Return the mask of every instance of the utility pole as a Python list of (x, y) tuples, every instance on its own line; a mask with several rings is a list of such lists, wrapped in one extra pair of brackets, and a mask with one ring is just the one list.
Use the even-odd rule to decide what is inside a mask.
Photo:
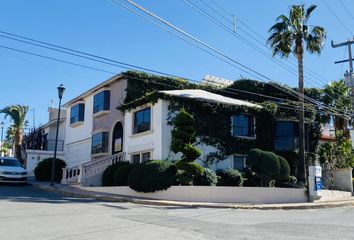
[[(349, 87), (351, 91), (352, 107), (354, 110), (354, 84), (353, 65), (353, 60), (352, 56), (351, 45), (354, 44), (354, 38), (352, 39), (348, 39), (350, 40), (341, 43), (335, 44), (332, 39), (331, 44), (331, 45), (333, 48), (342, 47), (348, 47), (348, 51), (349, 59), (342, 60), (338, 61), (335, 62), (335, 64), (347, 62), (349, 62), (349, 71), (347, 70), (344, 75), (344, 79), (347, 87)], [(351, 134), (347, 127), (347, 119), (345, 119), (346, 124), (345, 129), (345, 136), (349, 138)], [(351, 118), (353, 118), (353, 115), (351, 115)]]
[(348, 41), (336, 44), (335, 45), (333, 41), (331, 41), (331, 46), (334, 48), (346, 46), (344, 47), (348, 47), (349, 59), (338, 61), (335, 62), (335, 64), (347, 62), (349, 62), (349, 71), (346, 71), (344, 75), (345, 82), (347, 86), (351, 89), (352, 101), (352, 105), (354, 110), (354, 84), (353, 65), (353, 60), (352, 56), (351, 45), (354, 44), (354, 37), (352, 40), (348, 40)]

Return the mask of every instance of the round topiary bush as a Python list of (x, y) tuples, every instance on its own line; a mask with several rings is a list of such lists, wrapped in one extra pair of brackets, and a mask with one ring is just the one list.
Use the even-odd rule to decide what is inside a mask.
[[(39, 162), (34, 171), (36, 180), (39, 181), (49, 181), (51, 180), (51, 176), (52, 168), (53, 158), (47, 158)], [(56, 159), (55, 162), (55, 166), (54, 181), (56, 182), (60, 182), (62, 178), (62, 168), (66, 167), (66, 163), (62, 160), (60, 159)]]
[(218, 181), (218, 177), (214, 171), (210, 169), (206, 168), (205, 168), (203, 173), (199, 176), (194, 179), (193, 185), (204, 186), (214, 186), (216, 185)]
[(216, 185), (221, 186), (242, 186), (243, 182), (243, 178), (241, 174), (238, 170), (234, 169), (227, 169), (225, 170), (219, 170), (215, 173), (219, 176), (218, 184)]
[(129, 164), (131, 163), (127, 164), (117, 168), (114, 172), (113, 175), (113, 186), (128, 186), (128, 177), (132, 168), (136, 166), (138, 164)]
[(113, 175), (115, 171), (116, 170), (122, 166), (123, 166), (130, 163), (128, 162), (124, 161), (122, 162), (118, 162), (107, 167), (103, 173), (102, 178), (102, 186), (113, 186)]
[(246, 165), (254, 168), (254, 167), (258, 166), (261, 160), (263, 151), (259, 149), (255, 148), (256, 149), (251, 149), (248, 153), (246, 161)]
[(193, 183), (194, 179), (202, 175), (204, 171), (204, 168), (200, 165), (198, 163), (192, 162), (187, 162), (183, 160), (181, 160), (176, 162), (177, 172), (176, 179), (177, 177), (177, 182), (181, 185), (193, 185)]
[(280, 170), (279, 174), (276, 178), (277, 181), (282, 182), (289, 182), (290, 178), (290, 167), (287, 161), (283, 157), (279, 156), (278, 157), (280, 165)]
[(128, 177), (128, 183), (129, 187), (138, 192), (153, 192), (161, 190), (165, 190), (175, 183), (175, 178), (177, 170), (176, 171), (176, 166), (171, 163), (167, 161), (154, 160), (150, 160), (150, 161), (134, 166), (131, 170)]
[(271, 180), (272, 181), (273, 180), (279, 175), (280, 171), (280, 165), (279, 160), (277, 155), (271, 152), (264, 151), (262, 157), (262, 158), (259, 164), (259, 173), (258, 173), (261, 180), (261, 185), (268, 186)]

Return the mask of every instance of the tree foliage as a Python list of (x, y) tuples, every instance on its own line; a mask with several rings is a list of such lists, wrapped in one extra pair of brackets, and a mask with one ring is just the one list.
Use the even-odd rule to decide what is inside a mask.
[(14, 139), (13, 140), (15, 147), (15, 155), (18, 160), (22, 162), (24, 160), (21, 153), (21, 147), (23, 139), (23, 130), (26, 124), (27, 124), (26, 119), (26, 115), (28, 110), (28, 106), (20, 105), (12, 105), (4, 108), (0, 110), (0, 113), (4, 113), (5, 114), (5, 118), (10, 117), (12, 122), (13, 131), (13, 135)]

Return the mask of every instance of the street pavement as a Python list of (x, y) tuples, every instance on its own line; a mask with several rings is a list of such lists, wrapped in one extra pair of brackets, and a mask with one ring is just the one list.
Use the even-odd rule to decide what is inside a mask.
[(70, 198), (53, 193), (41, 191), (30, 186), (22, 186), (0, 185), (0, 240), (50, 240), (59, 239), (63, 240), (100, 239), (155, 239), (250, 239), (354, 239), (354, 207), (302, 210), (252, 210), (230, 209), (196, 208), (169, 206), (152, 206), (138, 205), (131, 203), (118, 203), (102, 202), (91, 199)]

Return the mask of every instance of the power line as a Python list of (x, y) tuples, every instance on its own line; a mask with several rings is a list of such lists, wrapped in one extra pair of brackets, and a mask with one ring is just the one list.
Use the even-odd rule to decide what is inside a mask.
[[(44, 55), (13, 48), (0, 45), (0, 48), (3, 48), (8, 50), (15, 51), (20, 53), (27, 54), (49, 60), (60, 62), (67, 64), (74, 65), (74, 66), (86, 68), (97, 71), (103, 71), (108, 73), (115, 74), (114, 72), (111, 72), (104, 70), (96, 68), (89, 67), (84, 65), (62, 60), (55, 58), (49, 57)], [(270, 96), (242, 90), (230, 88), (228, 92), (228, 90), (218, 90), (216, 91), (235, 95), (236, 93), (234, 92), (239, 92), (262, 97), (267, 98), (274, 100), (282, 101), (292, 103), (293, 101), (287, 99)], [(296, 106), (292, 106), (290, 105), (284, 106), (280, 106), (284, 103), (278, 102), (279, 108), (291, 109), (295, 110), (300, 109)], [(179, 89), (179, 87), (169, 84), (167, 84), (150, 80), (153, 83), (169, 87), (173, 87), (177, 89)], [(147, 79), (130, 76), (123, 73), (122, 75), (130, 78), (131, 79), (137, 80), (145, 82)], [(318, 109), (318, 112), (334, 114), (335, 115), (342, 116), (342, 114), (335, 113)], [(201, 82), (195, 80), (189, 79), (187, 79), (188, 81), (196, 83), (200, 83)], [(311, 111), (306, 110), (306, 111), (311, 112)]]
[[(284, 64), (280, 61), (274, 58), (269, 54), (263, 50), (259, 48), (247, 40), (245, 39), (240, 35), (236, 33), (231, 30), (224, 24), (202, 9), (190, 1), (188, 0), (184, 0), (184, 2), (197, 11), (208, 18), (220, 27), (245, 43), (261, 54), (268, 58), (275, 63), (288, 71), (294, 75), (297, 76), (297, 71)], [(198, 0), (200, 1), (214, 11), (223, 16), (222, 14), (221, 14), (216, 10), (202, 0)], [(240, 28), (240, 30), (255, 40), (260, 43), (260, 41), (245, 31)], [(305, 80), (308, 84), (314, 87), (316, 87), (310, 82), (312, 81), (307, 81)], [(335, 100), (336, 98), (326, 93), (327, 96)], [(339, 94), (338, 93), (334, 92), (334, 93), (338, 98)], [(289, 61), (292, 65), (296, 65), (295, 64)]]
[(35, 56), (58, 62), (64, 63), (80, 67), (92, 70), (108, 73), (115, 74), (115, 73), (101, 69), (93, 67), (86, 66), (81, 64), (74, 63), (69, 61), (61, 60), (56, 58), (50, 57), (40, 54), (26, 51), (14, 48), (9, 47), (2, 45), (0, 45), (0, 49), (1, 48), (5, 49), (22, 53), (29, 55)]
[[(259, 34), (259, 33), (254, 30), (248, 25), (238, 17), (236, 17), (237, 21), (238, 22), (245, 27), (254, 34), (264, 41), (264, 42), (257, 40), (256, 41), (261, 44), (261, 45), (266, 47), (265, 42), (268, 40), (263, 36)], [(320, 81), (325, 85), (328, 83), (321, 80), (325, 78), (312, 70), (311, 69), (304, 66), (304, 68), (305, 72), (306, 72)], [(230, 16), (233, 17), (234, 15), (223, 7), (221, 4), (214, 2), (216, 1), (210, 0), (213, 3)], [(211, 8), (212, 8), (214, 12), (219, 12), (214, 8), (212, 7), (204, 1), (203, 1), (205, 5), (208, 5), (210, 9)], [(291, 64), (296, 67), (296, 64), (292, 62), (288, 59), (284, 59), (287, 61)], [(238, 27), (242, 32), (246, 32), (246, 31), (239, 27)], [(291, 59), (296, 60), (293, 56), (290, 56)], [(247, 33), (245, 34), (249, 35), (251, 34)], [(254, 37), (251, 38), (255, 39)], [(199, 0), (201, 1), (203, 0)]]
[[(212, 21), (218, 21), (218, 20), (188, 0), (184, 0), (187, 4), (200, 12), (204, 15), (207, 15), (208, 18), (213, 18)], [(317, 80), (325, 85), (327, 84), (326, 82), (322, 81), (322, 77), (311, 70), (304, 67), (305, 72), (306, 72)], [(238, 21), (248, 29), (259, 37), (265, 41), (267, 41), (267, 39), (262, 36), (255, 31), (250, 27), (238, 18), (237, 17), (237, 21)], [(257, 39), (251, 34), (246, 31), (240, 27), (239, 26), (240, 31), (246, 34), (253, 39), (263, 47), (267, 46), (262, 42)], [(251, 43), (251, 47), (256, 48), (264, 52), (260, 54), (264, 55), (265, 54), (273, 59), (275, 59), (266, 52), (261, 49), (260, 49), (253, 44), (248, 41), (248, 43), (249, 44), (245, 43), (250, 46)], [(199, 0), (215, 12), (216, 12), (220, 15), (223, 15), (222, 14), (208, 4), (202, 0)], [(283, 64), (280, 60), (276, 59), (279, 64), (283, 65), (283, 68), (286, 68), (289, 72), (290, 67)], [(297, 68), (296, 64), (286, 59), (287, 62), (293, 66)], [(308, 84), (309, 84), (315, 87), (309, 80)], [(238, 35), (239, 38), (242, 38), (242, 36)], [(223, 23), (218, 22), (218, 25)], [(294, 72), (293, 68), (291, 72)], [(228, 27), (224, 25), (224, 27), (226, 27), (227, 28)], [(233, 33), (234, 34), (235, 33), (231, 31), (231, 33)], [(230, 32), (230, 29), (227, 30)]]
[[(193, 36), (189, 34), (170, 23), (153, 13), (147, 10), (139, 5), (135, 3), (130, 0), (126, 0), (128, 3), (139, 9), (152, 17), (156, 19), (187, 37), (197, 42), (203, 46), (224, 57), (240, 66), (245, 68), (258, 75), (270, 81), (269, 85), (270, 83), (272, 86), (271, 80), (270, 78), (248, 67), (241, 63), (240, 63), (227, 55), (205, 43)], [(286, 93), (298, 97), (303, 97), (309, 101), (315, 104), (319, 104), (319, 102), (296, 91), (292, 89), (288, 88)], [(333, 107), (327, 106), (326, 106), (322, 104), (325, 108), (330, 109), (334, 109)], [(111, 1), (121, 6), (122, 4), (114, 0)], [(283, 87), (278, 89), (284, 91)], [(244, 69), (236, 68), (241, 69), (239, 70), (244, 71)], [(277, 88), (279, 86), (273, 85)]]
[(354, 20), (354, 16), (349, 10), (342, 0), (339, 0), (341, 4), (351, 18)]
[(352, 35), (352, 31), (348, 28), (338, 16), (332, 8), (327, 4), (325, 0), (322, 0), (322, 1), (330, 11), (335, 17), (337, 20), (342, 26), (344, 28)]

